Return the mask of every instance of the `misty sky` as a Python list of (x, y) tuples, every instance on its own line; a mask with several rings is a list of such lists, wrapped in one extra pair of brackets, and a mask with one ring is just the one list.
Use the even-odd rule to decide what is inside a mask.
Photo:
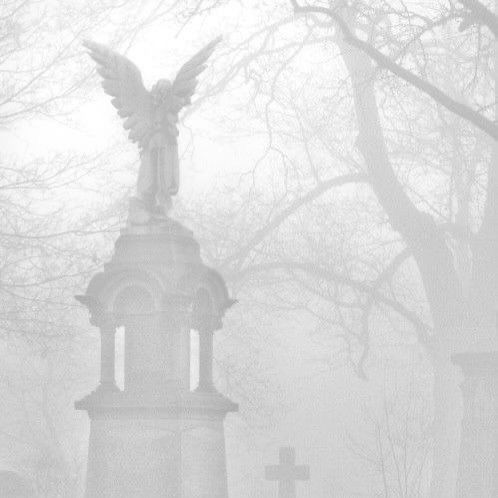
[[(136, 62), (148, 90), (159, 78), (173, 78), (183, 62), (214, 38), (224, 36), (200, 79), (193, 105), (180, 114), (180, 190), (170, 215), (192, 229), (207, 263), (221, 272), (238, 304), (229, 311), (215, 341), (215, 374), (219, 388), (240, 404), (240, 413), (228, 415), (226, 426), (229, 483), (233, 498), (276, 497), (276, 484), (264, 482), (264, 465), (276, 463), (280, 446), (296, 446), (298, 463), (311, 465), (311, 482), (299, 485), (299, 498), (366, 496), (429, 496), (431, 461), (442, 462), (446, 450), (455, 481), (462, 402), (458, 389), (463, 375), (451, 365), (450, 355), (469, 346), (486, 351), (495, 340), (496, 272), (492, 227), (479, 252), (479, 227), (490, 210), (487, 193), (494, 192), (488, 169), (497, 153), (492, 137), (476, 125), (479, 115), (493, 124), (495, 82), (492, 38), (487, 27), (459, 29), (460, 3), (427, 0), (359, 2), (358, 32), (391, 58), (475, 113), (468, 120), (390, 71), (369, 68), (370, 58), (344, 44), (332, 17), (295, 15), (286, 0), (184, 2), (43, 0), (13, 14), (8, 37), (20, 53), (6, 62), (2, 78), (6, 94), (30, 76), (29, 70), (42, 70), (42, 84), (25, 98), (43, 100), (74, 84), (76, 89), (51, 106), (9, 118), (24, 101), (3, 102), (0, 133), (2, 165), (28, 183), (5, 198), (0, 240), (0, 283), (8, 282), (2, 304), (8, 317), (4, 344), (0, 344), (5, 363), (0, 391), (6, 398), (3, 466), (38, 476), (35, 466), (55, 455), (52, 468), (65, 477), (66, 491), (48, 492), (43, 496), (71, 496), (67, 489), (81, 489), (88, 438), (88, 416), (73, 409), (73, 402), (92, 390), (98, 381), (99, 337), (84, 308), (73, 300), (111, 257), (115, 240), (126, 223), (129, 197), (134, 194), (139, 161), (138, 147), (130, 143), (82, 41), (87, 38), (109, 46)], [(118, 333), (117, 382), (123, 384), (123, 332)], [(51, 57), (60, 50), (65, 58), (51, 70)], [(406, 477), (402, 491), (399, 462), (404, 461)], [(37, 327), (48, 333), (42, 339), (30, 333)], [(380, 479), (386, 463), (389, 485)], [(38, 167), (49, 180), (35, 179)], [(413, 477), (420, 489), (407, 489)], [(62, 164), (63, 174), (49, 178)], [(424, 28), (434, 18), (437, 27)], [(387, 6), (400, 10), (385, 14)]]

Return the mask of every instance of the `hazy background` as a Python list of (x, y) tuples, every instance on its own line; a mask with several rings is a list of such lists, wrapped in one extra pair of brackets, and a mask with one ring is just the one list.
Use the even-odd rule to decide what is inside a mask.
[(279, 446), (296, 446), (298, 462), (311, 466), (311, 482), (299, 485), (299, 497), (402, 496), (452, 496), (457, 458), (459, 417), (458, 376), (448, 357), (457, 350), (489, 348), (494, 332), (495, 315), (495, 264), (492, 247), (477, 253), (471, 243), (486, 226), (486, 241), (496, 243), (494, 209), (488, 200), (496, 185), (488, 173), (494, 141), (478, 122), (478, 115), (494, 120), (494, 40), (484, 22), (471, 22), (463, 4), (452, 0), (309, 2), (336, 11), (362, 40), (469, 110), (468, 116), (450, 112), (446, 101), (433, 98), (389, 70), (376, 69), (368, 56), (344, 43), (336, 20), (320, 13), (295, 15), (290, 1), (238, 0), (4, 0), (0, 5), (0, 343), (0, 468), (12, 469), (32, 479), (41, 497), (73, 497), (82, 492), (88, 436), (87, 414), (75, 411), (72, 403), (93, 389), (98, 380), (99, 337), (74, 298), (109, 257), (127, 213), (127, 199), (133, 192), (138, 165), (137, 149), (128, 140), (80, 41), (88, 37), (124, 53), (140, 67), (148, 88), (160, 77), (172, 77), (185, 59), (221, 33), (224, 37), (201, 81), (194, 105), (184, 114), (180, 134), (182, 184), (171, 215), (192, 229), (200, 242), (205, 262), (221, 271), (237, 304), (230, 311), (216, 340), (217, 386), (240, 405), (240, 412), (227, 417), (226, 430), (230, 492), (232, 497), (276, 496), (276, 484), (264, 482), (264, 465), (276, 463)]

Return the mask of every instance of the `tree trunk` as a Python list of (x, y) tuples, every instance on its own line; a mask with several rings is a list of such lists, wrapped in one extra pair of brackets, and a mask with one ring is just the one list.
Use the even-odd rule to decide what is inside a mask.
[(465, 330), (467, 304), (464, 299), (460, 280), (453, 262), (453, 256), (442, 234), (431, 217), (419, 211), (406, 195), (395, 174), (390, 163), (380, 121), (379, 112), (375, 97), (372, 64), (365, 55), (343, 44), (341, 48), (344, 60), (351, 76), (359, 133), (358, 145), (364, 157), (374, 192), (389, 218), (392, 227), (401, 234), (409, 247), (417, 264), (432, 314), (435, 331), (433, 344), (428, 345), (428, 353), (432, 358), (433, 370), (433, 436), (434, 440), (433, 469), (431, 480), (431, 497), (436, 498), (453, 498), (455, 493), (462, 405), (457, 376), (457, 370), (451, 362), (454, 344)]

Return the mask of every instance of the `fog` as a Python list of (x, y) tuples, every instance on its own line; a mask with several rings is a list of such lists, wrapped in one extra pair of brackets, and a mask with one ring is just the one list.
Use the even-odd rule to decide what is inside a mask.
[(498, 496), (497, 408), (498, 199), (496, 99), (496, 6), (489, 0), (306, 0), (4, 0), (0, 5), (0, 400), (0, 497), (96, 497), (271, 498), (386, 497), (479, 498)]

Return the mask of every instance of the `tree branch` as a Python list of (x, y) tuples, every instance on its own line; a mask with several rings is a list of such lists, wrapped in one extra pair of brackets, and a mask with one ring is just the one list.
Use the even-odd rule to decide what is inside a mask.
[(317, 6), (302, 6), (298, 4), (297, 0), (290, 0), (296, 13), (309, 13), (322, 14), (327, 16), (334, 20), (339, 27), (344, 37), (344, 41), (350, 45), (355, 47), (368, 56), (382, 68), (387, 70), (409, 83), (433, 99), (448, 110), (460, 117), (472, 123), (495, 140), (498, 140), (498, 125), (494, 122), (468, 106), (455, 100), (431, 83), (423, 79), (395, 62), (376, 48), (365, 41), (360, 39), (353, 33), (344, 19), (335, 11), (329, 8)]
[(463, 5), (471, 12), (473, 20), (479, 21), (479, 23), (488, 27), (494, 35), (496, 37), (498, 37), (498, 19), (496, 15), (489, 9), (487, 7), (477, 0), (460, 0), (460, 3)]
[(388, 306), (409, 321), (414, 327), (420, 337), (424, 342), (430, 340), (429, 331), (433, 329), (413, 312), (397, 301), (382, 294), (376, 287), (376, 283), (372, 284), (352, 279), (348, 276), (337, 273), (313, 263), (306, 263), (291, 261), (278, 261), (251, 266), (236, 274), (236, 278), (239, 279), (246, 275), (254, 273), (266, 273), (270, 271), (281, 270), (289, 272), (294, 271), (300, 271), (319, 279), (345, 286), (370, 296), (377, 302)]
[[(345, 20), (334, 11), (328, 8), (318, 7), (299, 7), (296, 0), (289, 0), (302, 12), (319, 12), (327, 15), (336, 21), (345, 35), (344, 39), (337, 42), (342, 50), (344, 61), (351, 76), (359, 132), (358, 146), (365, 160), (374, 192), (389, 218), (391, 226), (403, 236), (417, 263), (431, 309), (433, 319), (440, 332), (450, 333), (458, 327), (462, 318), (455, 310), (464, 311), (461, 283), (455, 269), (452, 255), (440, 230), (429, 215), (419, 211), (407, 195), (395, 174), (390, 161), (383, 134), (378, 107), (371, 76), (373, 67), (369, 53), (371, 50), (383, 60), (387, 59), (390, 64), (395, 64), (367, 43), (355, 38)], [(498, 137), (498, 128), (491, 122), (493, 132)], [(465, 106), (461, 106), (472, 113), (478, 114)], [(404, 69), (404, 72), (419, 79)], [(349, 50), (343, 49), (347, 43)], [(480, 120), (487, 119), (479, 115)]]
[(336, 177), (320, 183), (312, 190), (303, 196), (297, 199), (265, 225), (258, 230), (246, 244), (245, 246), (235, 253), (229, 256), (223, 263), (224, 267), (237, 260), (241, 263), (253, 248), (263, 241), (269, 234), (279, 226), (294, 213), (303, 206), (324, 194), (332, 188), (341, 186), (352, 183), (365, 183), (368, 179), (366, 175), (356, 174), (349, 174)]

